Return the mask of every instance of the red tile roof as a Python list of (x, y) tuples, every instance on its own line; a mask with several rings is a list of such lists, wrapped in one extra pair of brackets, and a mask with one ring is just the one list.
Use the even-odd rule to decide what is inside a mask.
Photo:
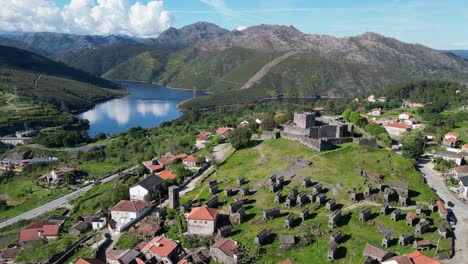
[(464, 166), (459, 166), (454, 168), (454, 170), (458, 173), (468, 173), (468, 165), (462, 165)]
[(162, 257), (166, 257), (170, 255), (178, 246), (179, 245), (175, 242), (162, 236), (160, 236), (153, 238), (142, 250), (146, 251), (150, 251), (156, 255)]
[(198, 160), (198, 158), (194, 156), (193, 157), (192, 155), (187, 157), (182, 161), (187, 162), (191, 162), (196, 163)]
[(408, 212), (406, 217), (408, 218), (415, 219), (416, 218), (416, 214), (413, 212)]
[(458, 142), (457, 141), (457, 139), (452, 137), (451, 137), (447, 139), (442, 140), (445, 142), (454, 143)]
[(176, 263), (179, 264), (191, 264), (191, 262), (187, 261), (189, 260), (183, 259), (178, 262)]
[[(54, 223), (48, 222), (35, 222), (37, 223), (33, 223), (24, 229), (20, 231), (20, 235), (19, 240), (20, 242), (24, 242), (38, 240), (43, 236), (47, 237), (48, 236), (58, 236), (59, 234), (59, 225)], [(40, 232), (41, 236), (38, 236)]]
[(454, 131), (450, 132), (449, 132), (444, 135), (446, 136), (450, 136), (458, 138), (459, 136), (460, 135), (456, 132), (452, 132)]
[(198, 207), (192, 208), (191, 212), (189, 213), (187, 217), (188, 219), (197, 220), (207, 220), (214, 221), (217, 215), (218, 215), (218, 211), (217, 209), (205, 207), (204, 206), (202, 207)]
[(157, 171), (165, 167), (161, 166), (163, 165), (150, 165), (146, 167), (151, 171)]
[(201, 140), (199, 141), (206, 140), (213, 134), (210, 132), (203, 132), (199, 134), (198, 134), (196, 138), (196, 140)]
[(103, 262), (95, 258), (80, 258), (74, 263), (77, 264), (104, 264)]
[(17, 247), (13, 248), (8, 248), (0, 250), (0, 259), (11, 260), (13, 260), (17, 258), (21, 253), (23, 249), (20, 247)]
[(237, 249), (237, 244), (234, 240), (227, 238), (220, 238), (210, 247), (212, 248), (216, 248), (220, 250), (226, 255), (232, 258), (234, 256)]
[(233, 129), (226, 127), (221, 127), (219, 128), (215, 131), (219, 134), (223, 134), (231, 131)]
[(158, 163), (165, 166), (167, 165), (176, 159), (176, 156), (172, 155), (173, 154), (169, 154), (164, 156), (159, 159), (158, 158)]
[(161, 179), (165, 180), (169, 180), (169, 179), (171, 180), (176, 179), (176, 175), (171, 172), (168, 170), (164, 170), (161, 172), (157, 173), (157, 177), (158, 175)]
[(149, 203), (142, 201), (135, 201), (121, 200), (120, 202), (111, 209), (111, 211), (133, 212), (138, 212), (150, 205)]
[(183, 159), (188, 156), (186, 155), (188, 154), (182, 153), (179, 154), (175, 156), (174, 156), (176, 160), (178, 158)]
[(409, 112), (403, 112), (401, 113), (400, 112), (400, 116), (402, 114), (406, 114), (406, 115), (410, 116), (413, 114)]
[(326, 109), (324, 107), (320, 106), (319, 107), (315, 107), (314, 110), (315, 111), (323, 111)]
[(407, 253), (407, 257), (411, 259), (413, 263), (414, 264), (441, 264), (443, 263), (430, 257), (421, 253), (420, 251), (416, 251), (408, 254)]
[(445, 205), (441, 202), (443, 201), (437, 201), (436, 204), (438, 208), (438, 211), (443, 214), (446, 214), (447, 212)]
[(409, 129), (413, 127), (411, 125), (407, 125), (402, 123), (391, 123), (387, 125), (386, 126), (398, 128), (405, 129)]

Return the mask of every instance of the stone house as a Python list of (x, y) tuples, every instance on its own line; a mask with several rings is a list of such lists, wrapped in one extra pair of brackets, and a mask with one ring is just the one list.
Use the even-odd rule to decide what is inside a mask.
[(339, 245), (335, 242), (331, 242), (328, 249), (327, 254), (327, 258), (329, 262), (330, 260), (330, 262), (335, 260), (336, 251), (338, 246)]
[(154, 258), (159, 262), (157, 263), (168, 264), (176, 263), (182, 258), (185, 253), (183, 249), (177, 242), (162, 236), (155, 237), (149, 242), (145, 245), (141, 251), (141, 253), (145, 255), (146, 259), (150, 259)]
[(326, 195), (323, 193), (319, 193), (321, 194), (317, 195), (316, 200), (315, 200), (318, 205), (320, 205), (324, 203), (326, 199)]
[(411, 233), (407, 233), (400, 235), (399, 240), (400, 241), (398, 241), (401, 246), (406, 246), (408, 244), (413, 242), (414, 240), (414, 235)]
[(327, 201), (326, 205), (326, 209), (329, 211), (333, 211), (336, 206), (336, 200), (334, 199), (329, 199), (331, 200)]
[(365, 222), (363, 221), (367, 221), (371, 217), (372, 213), (370, 208), (367, 208), (363, 210), (359, 213), (359, 220)]
[(294, 221), (294, 215), (295, 214), (291, 213), (286, 217), (284, 224), (284, 226), (286, 229), (290, 229), (291, 228)]
[(417, 203), (416, 214), (417, 216), (421, 216), (420, 215), (423, 209), (423, 207), (422, 203)]
[(278, 204), (282, 202), (282, 193), (283, 192), (279, 191), (277, 192), (276, 192), (274, 201), (276, 205), (277, 204)]
[(357, 201), (357, 195), (356, 190), (355, 188), (351, 188), (353, 189), (349, 190), (349, 196), (352, 201)]
[(216, 179), (214, 179), (209, 181), (209, 190), (210, 194), (216, 194), (218, 191), (218, 184)]
[(307, 203), (308, 201), (307, 193), (305, 192), (301, 192), (297, 195), (296, 202), (296, 203), (298, 207), (301, 207)]
[(211, 208), (217, 208), (218, 206), (219, 199), (216, 195), (212, 197), (209, 201), (205, 203), (205, 206)]
[(237, 184), (240, 186), (244, 184), (245, 184), (246, 181), (244, 177), (239, 178), (237, 180)]
[(367, 197), (371, 194), (372, 188), (373, 187), (369, 184), (368, 184), (365, 189), (364, 194), (365, 197)]
[(113, 221), (109, 226), (110, 231), (115, 233), (119, 233), (127, 228), (136, 222), (143, 217), (149, 212), (151, 208), (151, 204), (143, 201), (134, 201), (122, 200), (111, 209), (111, 218)]
[(430, 223), (427, 221), (421, 221), (416, 225), (415, 230), (416, 234), (419, 235), (423, 234), (429, 229)]
[(312, 181), (311, 181), (310, 177), (305, 177), (302, 181), (302, 187), (306, 188), (312, 185)]
[(383, 203), (380, 210), (380, 214), (387, 215), (388, 212), (390, 208), (389, 209), (389, 204), (387, 203)]
[(321, 192), (323, 191), (323, 187), (322, 183), (318, 183), (314, 186), (314, 190), (317, 192)]
[(232, 225), (228, 224), (230, 225), (221, 226), (223, 227), (218, 228), (218, 236), (221, 237), (228, 237), (231, 233)]
[(309, 200), (312, 202), (316, 201), (316, 198), (319, 194), (319, 192), (315, 191), (310, 194), (309, 195)]
[(294, 247), (296, 244), (296, 240), (295, 236), (291, 235), (281, 235), (280, 238), (280, 247), (284, 249), (288, 249)]
[(390, 216), (391, 218), (391, 220), (396, 221), (398, 221), (400, 218), (401, 214), (401, 210), (397, 208), (398, 209), (396, 209), (392, 212)]
[(267, 220), (276, 218), (276, 217), (280, 216), (280, 209), (278, 208), (272, 208), (263, 211), (263, 220)]
[(294, 195), (294, 197), (298, 195), (298, 188), (299, 187), (295, 186), (291, 189), (290, 193), (293, 197)]
[(276, 191), (281, 190), (281, 187), (275, 183), (274, 183), (270, 185), (269, 186), (269, 191), (272, 192), (278, 192)]
[(276, 180), (276, 185), (281, 186), (283, 186), (284, 182), (284, 176), (279, 176), (281, 177), (277, 177)]
[(236, 212), (241, 208), (243, 207), (243, 203), (239, 201), (232, 203), (229, 205), (229, 212), (232, 214)]
[(224, 190), (224, 194), (227, 198), (228, 197), (232, 196), (233, 192), (233, 188), (230, 186), (229, 186), (225, 188)]
[(399, 193), (399, 202), (401, 206), (407, 206), (408, 202), (408, 197), (403, 193)]
[(271, 231), (267, 229), (262, 229), (254, 238), (254, 243), (257, 245), (262, 245), (265, 240), (270, 234)]
[(219, 216), (218, 210), (213, 208), (203, 206), (199, 207), (192, 208), (191, 212), (187, 216), (187, 231), (189, 234), (200, 235), (211, 235), (216, 231), (217, 223)]
[(106, 253), (106, 263), (109, 264), (132, 264), (136, 262), (136, 257), (140, 254), (137, 250), (133, 249), (124, 249), (120, 250), (111, 250), (107, 252)]
[(309, 216), (309, 212), (308, 208), (303, 208), (305, 209), (302, 209), (299, 215), (303, 223)]
[(381, 243), (383, 247), (387, 247), (391, 246), (390, 244), (392, 240), (392, 236), (391, 233), (388, 233), (384, 234), (384, 235), (382, 239), (382, 243)]
[(240, 194), (243, 196), (248, 196), (250, 194), (249, 187), (247, 186), (244, 187), (240, 189)]
[(336, 210), (331, 214), (330, 215), (328, 221), (328, 225), (333, 228), (339, 225), (341, 221), (342, 216), (341, 214), (341, 210), (339, 209), (337, 210)]
[(239, 222), (239, 223), (243, 223), (246, 216), (245, 208), (243, 207), (241, 208), (237, 211), (235, 215)]
[(77, 223), (69, 228), (68, 233), (78, 236), (86, 232), (90, 227), (90, 223), (88, 221), (85, 221)]
[(91, 221), (92, 229), (95, 231), (99, 230), (103, 228), (104, 228), (107, 223), (107, 218), (105, 217), (94, 217)]
[(339, 230), (331, 234), (330, 239), (330, 243), (339, 243), (342, 237), (342, 233), (341, 230)]
[(268, 184), (271, 185), (275, 184), (276, 183), (276, 179), (277, 177), (275, 173), (269, 177)]
[(413, 226), (416, 219), (416, 214), (413, 212), (408, 212), (406, 216), (406, 225), (409, 226)]
[(219, 238), (210, 248), (210, 254), (214, 261), (218, 263), (231, 264), (236, 264), (240, 263), (241, 256), (238, 250), (238, 246), (237, 241), (233, 240), (229, 238)]
[(291, 194), (289, 194), (286, 198), (285, 202), (285, 206), (288, 208), (295, 206), (296, 202), (296, 197)]
[(145, 197), (155, 191), (161, 188), (163, 180), (159, 177), (155, 175), (152, 175), (140, 181), (129, 188), (129, 193), (131, 202), (132, 201), (145, 201)]
[(394, 256), (394, 254), (388, 251), (377, 247), (369, 243), (367, 243), (365, 247), (363, 252), (363, 256), (379, 262), (380, 263)]

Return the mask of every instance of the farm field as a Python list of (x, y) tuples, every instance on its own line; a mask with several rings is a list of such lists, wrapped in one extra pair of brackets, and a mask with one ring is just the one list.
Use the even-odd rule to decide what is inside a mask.
[[(344, 237), (337, 250), (336, 263), (360, 263), (364, 260), (363, 250), (367, 242), (380, 247), (382, 236), (387, 232), (392, 232), (394, 239), (392, 246), (387, 249), (397, 254), (402, 254), (414, 251), (412, 245), (397, 246), (395, 238), (407, 232), (414, 232), (415, 227), (407, 226), (403, 215), (398, 222), (390, 221), (390, 215), (379, 215), (382, 200), (382, 193), (378, 192), (371, 176), (367, 179), (359, 174), (361, 170), (383, 177), (384, 184), (394, 181), (409, 183), (410, 206), (402, 207), (394, 201), (389, 206), (400, 208), (405, 216), (408, 211), (415, 211), (417, 201), (426, 204), (437, 197), (424, 182), (410, 161), (390, 152), (363, 147), (351, 143), (341, 145), (339, 149), (322, 153), (311, 150), (297, 142), (281, 139), (264, 141), (255, 147), (241, 150), (233, 154), (209, 179), (217, 179), (219, 186), (219, 210), (227, 214), (229, 204), (234, 202), (234, 198), (225, 196), (222, 191), (227, 186), (237, 187), (237, 178), (244, 177), (252, 193), (245, 205), (247, 221), (234, 227), (232, 238), (245, 245), (252, 246), (255, 235), (262, 229), (271, 229), (273, 234), (271, 241), (262, 247), (262, 253), (258, 263), (275, 263), (287, 259), (300, 263), (322, 263), (326, 261), (330, 235), (338, 230), (342, 231)], [(284, 199), (295, 185), (300, 191), (312, 192), (313, 187), (302, 188), (301, 178), (309, 176), (314, 181), (318, 181), (328, 188), (326, 193), (327, 199), (334, 198), (341, 209), (344, 220), (341, 226), (334, 228), (328, 227), (328, 218), (330, 214), (323, 205), (319, 207), (310, 203), (301, 208), (297, 207), (285, 208)], [(428, 232), (416, 238), (429, 240), (435, 248), (424, 252), (428, 255), (447, 255), (451, 250), (451, 239), (440, 239), (438, 254), (434, 251), (438, 241), (437, 225), (441, 220), (437, 212), (432, 214), (426, 209), (431, 224)], [(265, 184), (269, 176), (279, 169), (287, 173), (294, 172), (295, 176), (282, 190), (283, 201), (279, 206), (274, 203), (275, 193), (271, 192)], [(203, 204), (213, 196), (208, 191), (208, 185), (206, 180), (182, 198), (182, 203), (192, 199)], [(370, 197), (355, 203), (347, 195), (348, 190), (355, 187), (358, 193), (363, 193), (366, 183), (372, 183), (373, 191)], [(296, 235), (298, 241), (296, 247), (290, 250), (280, 249), (279, 237), (286, 234)], [(275, 207), (281, 208), (281, 216), (266, 222), (262, 219), (263, 210)], [(365, 208), (371, 208), (372, 212), (371, 220), (362, 223), (358, 218), (358, 214)], [(284, 222), (288, 213), (294, 213), (296, 225), (290, 229), (284, 228)], [(308, 208), (311, 215), (304, 225), (300, 225), (299, 212), (304, 208)], [(300, 162), (312, 162), (310, 166), (303, 167), (296, 165)], [(306, 246), (303, 234), (313, 241)]]

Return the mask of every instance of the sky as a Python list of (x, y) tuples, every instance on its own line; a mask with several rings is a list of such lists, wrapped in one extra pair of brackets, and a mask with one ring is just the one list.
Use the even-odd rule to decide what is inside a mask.
[(115, 34), (142, 37), (154, 37), (171, 26), (177, 28), (199, 21), (211, 22), (230, 30), (239, 29), (258, 24), (269, 24), (292, 25), (305, 33), (330, 35), (339, 37), (356, 35), (366, 32), (375, 32), (407, 42), (418, 43), (437, 49), (468, 49), (468, 0), (54, 0), (0, 0), (2, 7), (0, 11), (0, 32), (25, 32), (46, 31), (103, 35)]

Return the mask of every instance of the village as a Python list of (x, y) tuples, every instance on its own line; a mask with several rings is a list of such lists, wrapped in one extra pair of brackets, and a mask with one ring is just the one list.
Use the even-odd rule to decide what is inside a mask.
[[(449, 201), (441, 201), (409, 163), (400, 156), (402, 145), (399, 139), (404, 132), (425, 129), (411, 111), (400, 111), (397, 116), (387, 116), (379, 109), (358, 108), (357, 112), (371, 123), (381, 126), (392, 140), (391, 146), (379, 149), (380, 140), (340, 117), (326, 116), (324, 107), (316, 107), (313, 112), (294, 112), (293, 119), (272, 130), (261, 132), (254, 147), (235, 151), (229, 145), (229, 134), (237, 128), (221, 127), (213, 131), (202, 131), (196, 137), (196, 149), (188, 153), (168, 154), (143, 162), (145, 172), (128, 190), (128, 200), (121, 200), (107, 210), (102, 209), (91, 215), (82, 215), (77, 219), (61, 216), (52, 217), (41, 222), (34, 222), (21, 229), (17, 245), (1, 250), (0, 260), (6, 263), (15, 263), (15, 259), (25, 247), (39, 240), (56, 241), (65, 233), (86, 237), (69, 246), (64, 254), (50, 263), (60, 263), (74, 256), (73, 263), (82, 264), (108, 263), (113, 264), (148, 263), (250, 263), (260, 260), (270, 263), (301, 263), (348, 262), (353, 257), (365, 263), (440, 263), (451, 254), (454, 222)], [(425, 147), (432, 150), (423, 153), (436, 166), (444, 161), (450, 168), (440, 175), (451, 184), (446, 187), (459, 197), (467, 199), (468, 193), (468, 142), (462, 142), (458, 133), (451, 131), (442, 136), (424, 132)], [(39, 178), (44, 184), (55, 185), (76, 181), (86, 186), (80, 171), (73, 167), (65, 166), (51, 171)], [(3, 159), (1, 169), (17, 172), (35, 160), (19, 160)], [(213, 151), (223, 152), (217, 158), (203, 151), (215, 135), (220, 143)], [(120, 239), (128, 237), (138, 238), (126, 248), (115, 248)], [(175, 167), (183, 166), (191, 175), (182, 177), (174, 172)], [(257, 119), (240, 121), (238, 127), (247, 126), (251, 123), (261, 124), (263, 120)], [(305, 253), (311, 246), (315, 248), (315, 256)], [(409, 104), (406, 110), (419, 106)], [(86, 250), (86, 256), (78, 255)]]

